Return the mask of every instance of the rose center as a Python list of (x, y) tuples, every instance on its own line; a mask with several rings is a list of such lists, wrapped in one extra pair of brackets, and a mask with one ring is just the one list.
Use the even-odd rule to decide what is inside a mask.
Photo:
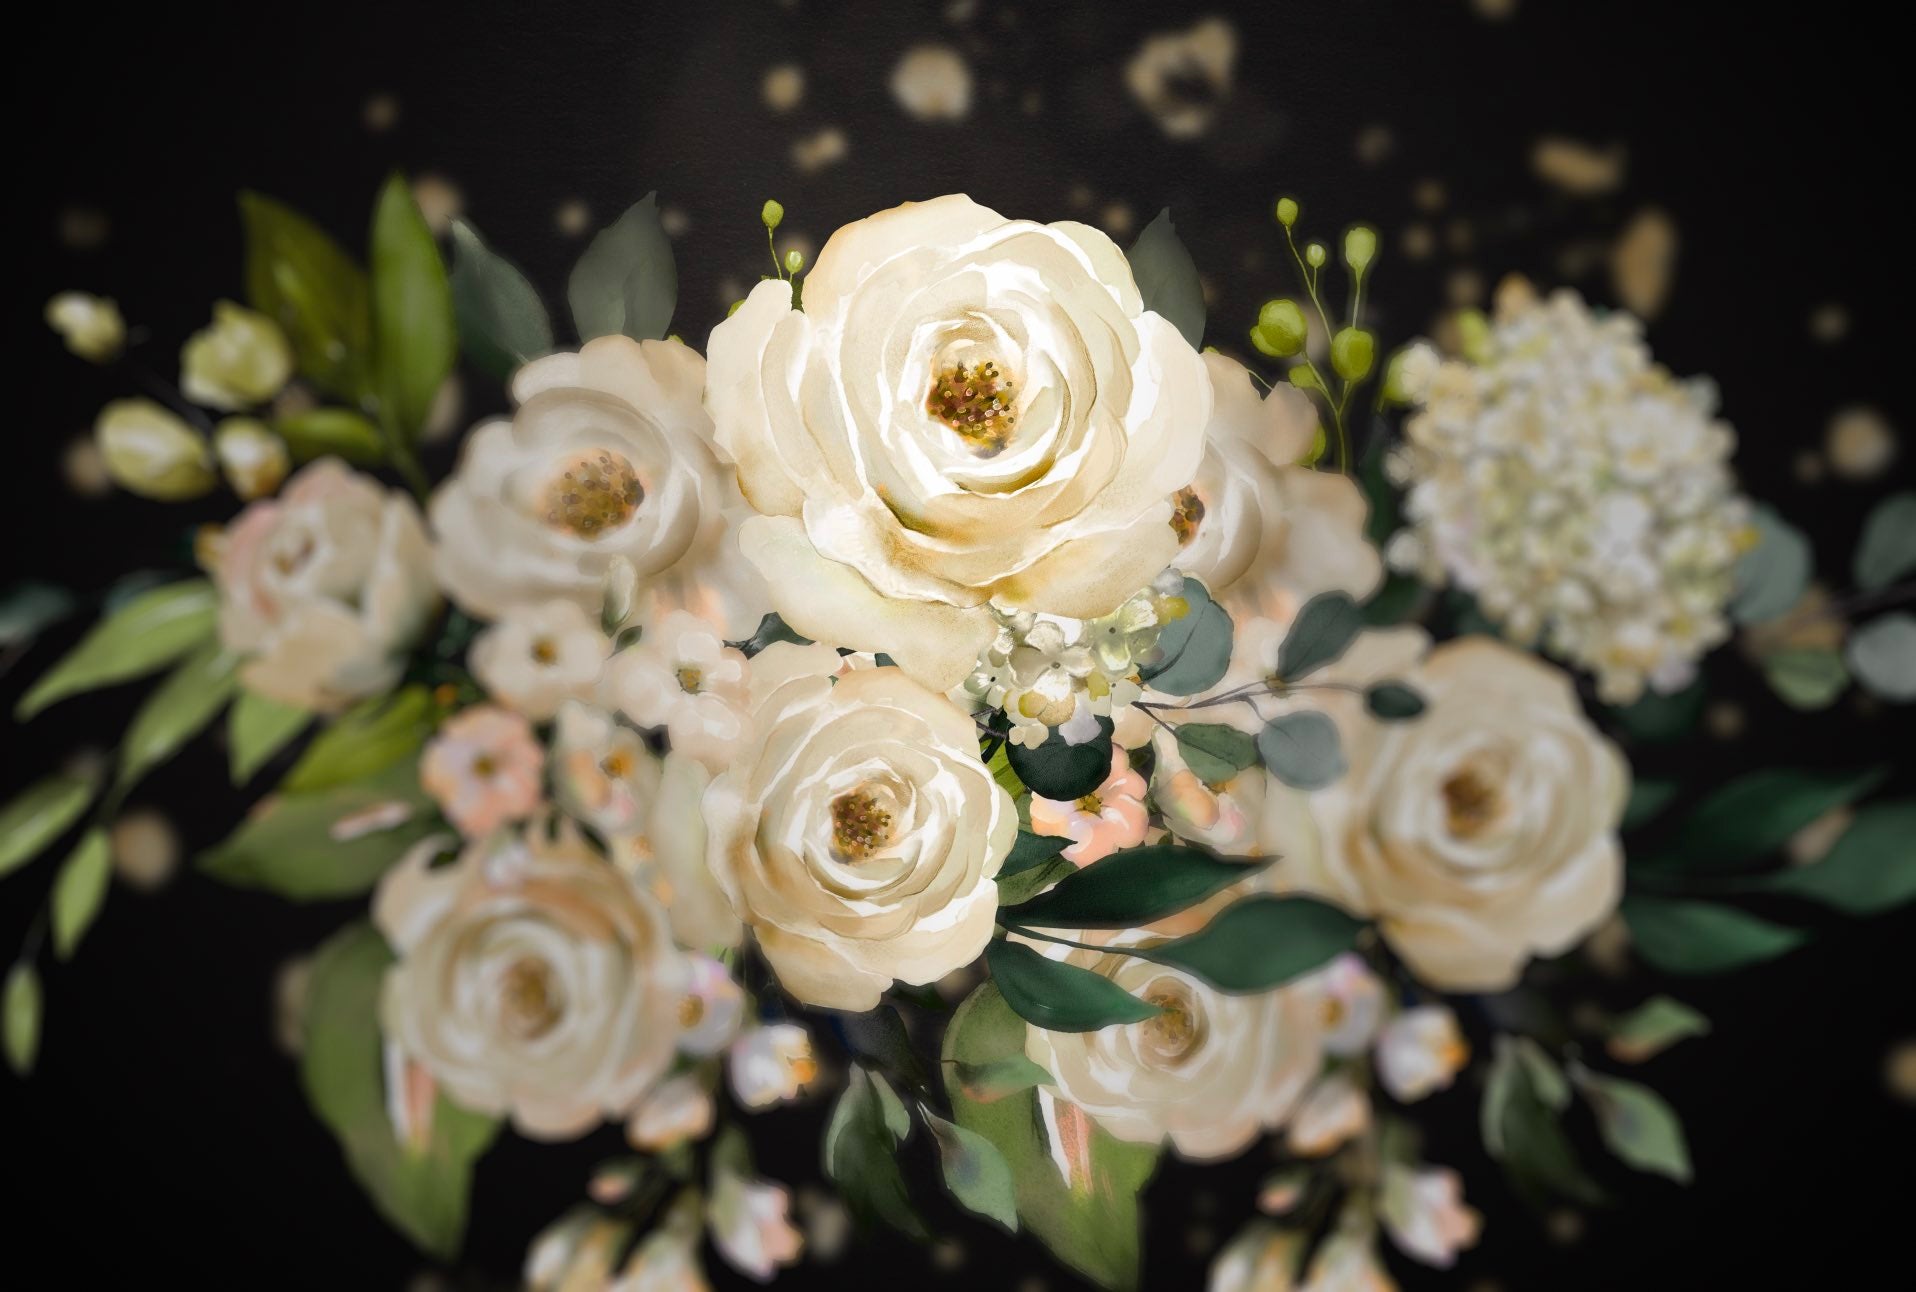
[(1448, 831), (1455, 838), (1469, 840), (1479, 837), (1492, 825), (1502, 812), (1504, 804), (1503, 796), (1498, 784), (1479, 767), (1467, 766), (1452, 774), (1442, 785)]
[(1001, 452), (1013, 437), (1016, 417), (1013, 407), (1013, 383), (995, 361), (989, 359), (968, 365), (961, 363), (935, 370), (926, 402), (927, 411), (956, 435), (978, 456), (989, 457)]
[(839, 796), (831, 802), (833, 828), (832, 843), (835, 854), (844, 860), (855, 862), (866, 861), (892, 840), (893, 817), (869, 791), (857, 790)]
[(544, 520), (551, 526), (589, 540), (630, 520), (643, 498), (644, 490), (630, 461), (611, 450), (596, 450), (573, 457), (546, 489)]
[(1096, 793), (1084, 795), (1077, 801), (1076, 806), (1081, 811), (1094, 815), (1101, 813), (1102, 803), (1100, 798)]
[(521, 1041), (530, 1041), (546, 1034), (558, 1023), (562, 1012), (563, 1001), (550, 964), (539, 957), (527, 956), (513, 962), (505, 972), (502, 994), (502, 1022), (508, 1034)]
[(556, 661), (558, 654), (555, 643), (549, 638), (542, 637), (534, 641), (531, 652), (533, 660), (542, 665), (551, 665)]
[(1158, 1060), (1168, 1065), (1180, 1064), (1195, 1050), (1202, 1040), (1202, 1022), (1191, 999), (1184, 992), (1162, 989), (1147, 993), (1144, 999), (1159, 1009), (1161, 1013), (1139, 1024), (1146, 1044)]

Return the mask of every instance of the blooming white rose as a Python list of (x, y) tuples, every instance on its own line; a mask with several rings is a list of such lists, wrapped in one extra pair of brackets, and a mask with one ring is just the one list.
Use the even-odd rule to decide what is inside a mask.
[(835, 682), (808, 666), (779, 672), (807, 660), (806, 650), (779, 643), (754, 658), (752, 684), (756, 736), (705, 794), (703, 805), (710, 832), (710, 865), (788, 992), (809, 1004), (858, 1011), (872, 1008), (893, 980), (927, 984), (977, 958), (992, 934), (997, 903), (994, 877), (1017, 835), (1013, 802), (979, 760), (975, 725), (950, 700), (919, 685), (895, 667), (854, 670)]
[(149, 399), (134, 398), (112, 401), (102, 408), (94, 427), (95, 441), (112, 480), (134, 494), (165, 501), (178, 501), (201, 496), (216, 483), (212, 454), (205, 438), (174, 413)]
[(756, 572), (739, 558), (732, 525), (747, 510), (728, 467), (713, 453), (708, 419), (701, 404), (706, 363), (681, 343), (610, 336), (587, 342), (579, 352), (545, 356), (521, 368), (511, 382), (517, 415), (481, 425), (469, 436), (455, 475), (434, 495), (429, 513), (441, 541), (439, 574), (452, 600), (475, 614), (494, 619), (510, 607), (564, 598), (595, 615), (601, 608), (607, 571), (616, 556), (626, 557), (636, 574), (638, 611), (647, 620), (669, 609), (689, 609), (735, 640), (753, 633), (768, 602)]
[(510, 1113), (519, 1131), (539, 1139), (577, 1136), (607, 1118), (625, 1117), (654, 1087), (672, 1062), (687, 982), (686, 962), (672, 945), (663, 912), (622, 873), (593, 852), (570, 825), (549, 840), (537, 827), (468, 846), (453, 865), (431, 867), (433, 844), (416, 849), (384, 877), (374, 903), (374, 918), (398, 954), (381, 996), (381, 1026), (463, 1106), (486, 1113)]
[(213, 570), (221, 593), (220, 631), (225, 647), (246, 657), (239, 674), (244, 687), (288, 705), (334, 712), (357, 699), (387, 691), (399, 681), (410, 649), (418, 641), (440, 604), (432, 576), (432, 554), (418, 510), (409, 498), (328, 458), (303, 467), (277, 498), (254, 502), (226, 529)]
[[(1162, 1011), (1141, 1022), (1076, 1034), (1028, 1028), (1025, 1054), (1052, 1075), (1055, 1097), (1085, 1110), (1117, 1139), (1154, 1144), (1167, 1138), (1183, 1157), (1200, 1160), (1234, 1156), (1265, 1130), (1282, 1124), (1321, 1064), (1321, 1017), (1315, 988), (1303, 983), (1252, 995), (1226, 995), (1191, 974), (1114, 950), (1044, 947), (1046, 953), (1103, 976)], [(1107, 947), (1146, 945), (1163, 939), (1131, 929), (1108, 938)]]
[(1370, 1127), (1372, 1120), (1371, 1102), (1366, 1091), (1359, 1087), (1346, 1070), (1329, 1074), (1314, 1085), (1296, 1109), (1287, 1132), (1287, 1144), (1292, 1153), (1305, 1157), (1327, 1156)]
[(213, 324), (191, 336), (181, 351), (181, 392), (196, 403), (227, 411), (257, 406), (273, 398), (293, 375), (294, 360), (290, 343), (273, 319), (228, 300), (215, 302)]
[(553, 718), (565, 700), (589, 700), (595, 696), (611, 647), (596, 618), (571, 600), (555, 599), (540, 604), (511, 606), (497, 623), (482, 631), (471, 644), (469, 660), (473, 673), (492, 698), (537, 723)]
[(738, 462), (740, 487), (760, 515), (744, 524), (740, 545), (767, 577), (775, 606), (790, 626), (816, 640), (888, 653), (918, 680), (943, 691), (965, 678), (996, 629), (991, 606), (1089, 619), (1110, 612), (1169, 563), (1177, 547), (1169, 498), (1196, 474), (1212, 397), (1201, 360), (1168, 321), (1144, 309), (1127, 261), (1107, 236), (1080, 224), (1010, 221), (960, 195), (892, 208), (834, 232), (804, 282), (803, 312), (793, 309), (789, 283), (764, 281), (712, 335), (708, 400), (720, 446)]
[(1498, 991), (1513, 985), (1529, 956), (1559, 954), (1595, 928), (1613, 911), (1622, 890), (1622, 853), (1616, 834), (1629, 786), (1627, 766), (1618, 750), (1589, 723), (1565, 674), (1526, 653), (1482, 636), (1451, 640), (1422, 657), (1429, 641), (1419, 629), (1365, 633), (1338, 664), (1339, 675), (1371, 681), (1400, 677), (1423, 696), (1427, 709), (1410, 722), (1382, 723), (1365, 712), (1360, 696), (1314, 691), (1310, 700), (1338, 720), (1349, 770), (1335, 784), (1310, 796), (1322, 843), (1270, 869), (1274, 882), (1323, 895), (1355, 913), (1375, 916), (1386, 939), (1424, 981), (1447, 991)]

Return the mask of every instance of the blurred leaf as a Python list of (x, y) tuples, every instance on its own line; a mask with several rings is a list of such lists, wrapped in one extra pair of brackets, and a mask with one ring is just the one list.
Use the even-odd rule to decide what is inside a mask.
[(311, 712), (279, 703), (253, 692), (241, 690), (229, 713), (228, 732), (230, 773), (233, 785), (245, 784), (267, 762), (305, 729), (314, 716)]
[(196, 578), (143, 592), (96, 626), (23, 696), (15, 709), (16, 719), (26, 720), (57, 701), (68, 696), (149, 674), (174, 662), (213, 637), (217, 615), (217, 596), (210, 581)]
[(1139, 926), (1183, 909), (1258, 872), (1266, 862), (1225, 860), (1199, 849), (1169, 844), (1157, 844), (1122, 850), (1066, 876), (1049, 891), (999, 913), (1001, 921), (1028, 927), (1124, 929)]
[(303, 793), (352, 783), (415, 756), (421, 749), (435, 726), (436, 708), (425, 686), (412, 684), (388, 696), (375, 697), (352, 708), (318, 734), (279, 787), (286, 792)]
[(1625, 735), (1638, 743), (1669, 743), (1689, 735), (1701, 718), (1707, 692), (1701, 679), (1682, 690), (1667, 694), (1646, 690), (1637, 701), (1610, 711)]
[(1793, 707), (1805, 710), (1814, 710), (1828, 707), (1842, 694), (1850, 679), (1842, 658), (1832, 649), (1797, 649), (1778, 652), (1763, 658), (1762, 665), (1766, 678), (1777, 695)]
[(1874, 508), (1866, 520), (1854, 561), (1854, 577), (1862, 591), (1878, 591), (1916, 569), (1916, 493), (1904, 492), (1886, 498)]
[(0, 809), (0, 875), (7, 874), (32, 858), (66, 831), (82, 814), (92, 800), (97, 787), (87, 780), (77, 777), (57, 775), (36, 782)]
[(1366, 924), (1330, 904), (1304, 896), (1255, 895), (1234, 902), (1198, 932), (1139, 952), (1142, 958), (1186, 970), (1227, 993), (1241, 994), (1270, 991), (1318, 968), (1342, 952), (1352, 949)]
[(1553, 1062), (1527, 1039), (1499, 1036), (1481, 1106), (1482, 1133), (1487, 1151), (1503, 1164), (1516, 1190), (1536, 1205), (1558, 1197), (1593, 1205), (1604, 1202), (1604, 1194), (1586, 1172), (1557, 1118), (1568, 1092)]
[(826, 1175), (838, 1186), (850, 1210), (864, 1223), (880, 1221), (921, 1242), (930, 1237), (910, 1202), (907, 1186), (895, 1150), (909, 1128), (908, 1118), (902, 1127), (898, 1119), (903, 1110), (889, 1086), (863, 1066), (854, 1065), (828, 1124), (823, 1143), (823, 1165)]
[(470, 358), (491, 376), (504, 379), (529, 360), (553, 350), (553, 336), (547, 313), (535, 289), (516, 266), (491, 250), (472, 226), (461, 220), (452, 221), (453, 264), (450, 287), (461, 340)]
[(1680, 793), (1680, 784), (1673, 780), (1636, 778), (1633, 782), (1620, 827), (1626, 831), (1639, 828), (1659, 816)]
[(456, 362), (457, 338), (450, 287), (438, 247), (404, 177), (396, 173), (388, 178), (376, 202), (370, 240), (373, 362), (382, 418), (408, 443), (416, 442), (439, 390)]
[(1906, 703), (1916, 699), (1916, 616), (1899, 612), (1879, 617), (1851, 631), (1845, 646), (1845, 656), (1850, 670), (1862, 684), (1878, 697), (1895, 703)]
[(1760, 535), (1757, 544), (1741, 557), (1735, 571), (1736, 588), (1730, 603), (1731, 614), (1739, 623), (1750, 624), (1775, 619), (1794, 608), (1805, 592), (1814, 567), (1810, 544), (1801, 532), (1766, 505), (1754, 506), (1751, 520)]
[(1110, 1025), (1134, 1023), (1159, 1014), (1158, 1008), (1143, 1001), (1102, 975), (1046, 956), (1021, 943), (998, 938), (988, 945), (985, 958), (992, 977), (1005, 1001), (1024, 1019), (1047, 1030), (1065, 1032), (1095, 1031)]
[(1713, 793), (1679, 824), (1666, 848), (1632, 861), (1633, 869), (1641, 873), (1719, 874), (1782, 850), (1792, 836), (1827, 813), (1867, 795), (1885, 780), (1887, 769), (1879, 767), (1853, 771), (1824, 771), (1805, 769), (1765, 769), (1741, 776)]
[(890, 1003), (882, 1001), (875, 1009), (858, 1014), (839, 1014), (837, 1019), (844, 1041), (852, 1053), (875, 1062), (881, 1071), (900, 1078), (913, 1087), (922, 1090), (929, 1088), (929, 1076), (921, 1062), (898, 1010)]
[(337, 407), (315, 409), (274, 418), (273, 427), (286, 443), (291, 456), (297, 463), (334, 455), (359, 467), (384, 465), (387, 456), (386, 445), (377, 427), (359, 412)]
[(358, 400), (368, 389), (366, 365), (371, 352), (372, 323), (366, 275), (331, 238), (289, 207), (255, 192), (242, 192), (239, 202), (246, 243), (245, 282), (249, 303), (280, 325), (291, 341), (301, 374), (320, 389), (346, 400)]
[(14, 963), (5, 983), (3, 1008), (4, 1016), (4, 1041), (7, 1060), (14, 1073), (23, 1078), (32, 1072), (38, 1053), (43, 1016), (43, 996), (37, 969), (25, 960)]
[(1667, 996), (1658, 995), (1608, 1025), (1606, 1045), (1608, 1053), (1620, 1062), (1643, 1063), (1680, 1041), (1690, 1037), (1707, 1035), (1712, 1030), (1708, 1019), (1696, 1010)]
[(64, 589), (42, 582), (23, 582), (12, 585), (0, 597), (0, 649), (11, 649), (31, 642), (44, 629), (72, 612), (76, 604), (75, 598)]
[(1277, 671), (1284, 683), (1295, 683), (1320, 667), (1339, 659), (1364, 626), (1363, 615), (1352, 597), (1341, 591), (1320, 593), (1305, 604), (1280, 646)]
[(1916, 799), (1903, 799), (1864, 806), (1822, 860), (1806, 866), (1794, 866), (1749, 879), (1748, 887), (1816, 902), (1855, 916), (1875, 915), (1916, 900)]
[(977, 1132), (945, 1120), (926, 1108), (921, 1112), (939, 1147), (944, 1182), (948, 1191), (967, 1211), (994, 1222), (1007, 1232), (1016, 1232), (1018, 1228), (1014, 1180), (1008, 1162), (993, 1143)]
[(1625, 898), (1621, 909), (1637, 951), (1651, 966), (1676, 974), (1711, 974), (1734, 970), (1781, 956), (1803, 944), (1809, 935), (1799, 930), (1780, 926), (1732, 907), (1704, 901), (1630, 895)]
[(660, 223), (655, 192), (628, 209), (620, 218), (597, 235), (572, 270), (568, 284), (568, 301), (581, 340), (619, 333), (641, 341), (665, 338), (676, 305), (678, 278), (671, 244)]
[(385, 1061), (379, 1022), (379, 996), (393, 955), (371, 925), (360, 923), (348, 927), (320, 948), (314, 957), (305, 1006), (305, 1043), (301, 1058), (302, 1083), (311, 1106), (340, 1142), (348, 1164), (378, 1210), (416, 1245), (439, 1260), (451, 1260), (459, 1252), (465, 1229), (472, 1167), (496, 1136), (498, 1120), (463, 1110), (442, 1095), (435, 1100), (429, 1136), (422, 1145), (401, 1144), (389, 1119), (384, 1077)]
[[(1002, 871), (997, 878), (1000, 909), (1018, 905), (1042, 893), (1067, 876), (1076, 873), (1078, 869), (1075, 864), (1060, 857), (1052, 857), (1035, 865), (1022, 868), (1008, 875)], [(1070, 840), (1061, 838), (1060, 842), (1068, 845)]]
[(1322, 789), (1338, 780), (1347, 769), (1336, 724), (1327, 714), (1311, 710), (1303, 710), (1278, 716), (1267, 724), (1257, 738), (1257, 746), (1267, 770), (1287, 784), (1303, 790)]
[(1653, 1090), (1638, 1083), (1590, 1071), (1579, 1064), (1572, 1066), (1571, 1073), (1595, 1113), (1603, 1139), (1614, 1154), (1629, 1166), (1686, 1184), (1692, 1180), (1692, 1166), (1679, 1118), (1666, 1102)]
[(1234, 630), (1229, 614), (1216, 604), (1200, 580), (1186, 575), (1181, 594), (1188, 607), (1184, 615), (1165, 624), (1159, 636), (1153, 661), (1140, 668), (1138, 676), (1154, 690), (1173, 695), (1192, 696), (1216, 686), (1228, 669), (1233, 648)]
[(1206, 316), (1203, 289), (1195, 262), (1176, 232), (1169, 210), (1165, 207), (1142, 231), (1127, 255), (1145, 309), (1155, 312), (1176, 327), (1193, 349), (1201, 348)]
[(1388, 681), (1369, 686), (1365, 692), (1366, 707), (1372, 716), (1385, 721), (1398, 721), (1412, 719), (1422, 714), (1426, 706), (1423, 697), (1415, 690), (1400, 682)]
[(171, 757), (204, 728), (227, 703), (238, 686), (234, 673), (236, 660), (214, 641), (202, 646), (161, 683), (136, 712), (121, 745), (117, 787), (122, 791)]
[(1200, 780), (1208, 784), (1219, 784), (1231, 779), (1239, 772), (1256, 764), (1258, 760), (1256, 740), (1250, 734), (1224, 724), (1182, 723), (1175, 729), (1178, 749), (1190, 771)]
[(1366, 625), (1374, 627), (1388, 627), (1407, 621), (1415, 614), (1424, 595), (1423, 585), (1416, 579), (1405, 575), (1393, 573), (1388, 575), (1379, 588), (1361, 607)]
[(1097, 790), (1110, 773), (1112, 761), (1111, 720), (1099, 717), (1099, 736), (1078, 745), (1071, 745), (1055, 729), (1039, 747), (1031, 748), (1007, 743), (1004, 750), (1011, 770), (1035, 795), (1056, 801), (1073, 801)]
[(947, 1064), (946, 1083), (953, 1091), (961, 1091), (966, 1098), (982, 1103), (987, 1103), (1051, 1082), (1050, 1074), (1020, 1051), (1001, 1058), (978, 1063), (953, 1062)]
[(63, 864), (55, 882), (50, 899), (52, 936), (56, 956), (64, 961), (70, 957), (102, 908), (111, 878), (111, 851), (106, 831), (97, 827), (88, 832)]

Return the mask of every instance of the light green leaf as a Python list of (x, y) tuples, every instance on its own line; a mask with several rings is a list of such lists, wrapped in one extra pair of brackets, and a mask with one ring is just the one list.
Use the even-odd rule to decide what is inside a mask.
[(1632, 895), (1625, 898), (1621, 908), (1637, 951), (1649, 964), (1667, 972), (1682, 974), (1713, 974), (1737, 969), (1781, 956), (1803, 944), (1809, 935), (1799, 930), (1780, 926), (1732, 907), (1701, 901)]
[(1590, 1071), (1581, 1065), (1572, 1065), (1571, 1073), (1595, 1114), (1604, 1142), (1619, 1159), (1638, 1170), (1662, 1175), (1685, 1185), (1692, 1179), (1692, 1167), (1681, 1123), (1673, 1109), (1655, 1091), (1638, 1083)]
[(305, 218), (272, 198), (246, 191), (238, 198), (246, 242), (245, 282), (249, 302), (280, 325), (292, 343), (300, 372), (319, 389), (352, 401), (367, 392), (372, 327), (367, 280), (363, 271), (334, 241)]
[(10, 649), (21, 646), (35, 639), (42, 630), (71, 613), (76, 603), (72, 594), (57, 586), (41, 582), (23, 582), (11, 586), (0, 598), (0, 649)]
[(1126, 849), (1073, 872), (1043, 894), (998, 913), (1003, 922), (1020, 926), (1076, 929), (1136, 927), (1179, 911), (1257, 873), (1268, 861), (1227, 860), (1200, 849), (1170, 844), (1159, 844)]
[(1233, 648), (1234, 628), (1229, 614), (1216, 604), (1200, 580), (1186, 575), (1181, 594), (1188, 608), (1184, 615), (1167, 623), (1160, 632), (1153, 660), (1141, 668), (1138, 675), (1154, 689), (1171, 695), (1194, 696), (1216, 685), (1228, 669)]
[(953, 1062), (947, 1066), (947, 1082), (953, 1089), (962, 1091), (966, 1098), (985, 1104), (1051, 1082), (1050, 1074), (1020, 1051), (1003, 1058), (975, 1064)]
[(1851, 680), (1841, 655), (1831, 649), (1794, 649), (1775, 653), (1763, 658), (1762, 665), (1766, 678), (1777, 695), (1793, 707), (1805, 710), (1825, 709), (1840, 696)]
[(1256, 742), (1253, 736), (1236, 728), (1222, 724), (1198, 723), (1182, 723), (1176, 729), (1177, 748), (1191, 772), (1206, 784), (1222, 784), (1258, 761)]
[(422, 685), (412, 685), (386, 696), (372, 698), (346, 712), (315, 738), (281, 784), (282, 791), (304, 793), (353, 783), (418, 754), (434, 727), (436, 711), (429, 691)]
[(1845, 646), (1845, 656), (1850, 670), (1862, 684), (1878, 697), (1896, 703), (1906, 703), (1916, 699), (1916, 616), (1898, 612), (1879, 617), (1851, 631)]
[(1791, 610), (1803, 596), (1814, 567), (1810, 545), (1803, 533), (1767, 506), (1759, 505), (1753, 508), (1751, 520), (1759, 535), (1758, 544), (1743, 555), (1737, 565), (1735, 575), (1736, 588), (1729, 606), (1733, 617), (1742, 624), (1758, 623), (1776, 618)]
[(1260, 895), (1242, 899), (1225, 909), (1200, 931), (1140, 952), (1142, 958), (1187, 970), (1225, 992), (1242, 994), (1269, 991), (1318, 968), (1340, 953), (1352, 949), (1365, 924), (1332, 905), (1309, 897)]
[(106, 831), (96, 827), (88, 832), (63, 864), (54, 884), (50, 900), (53, 943), (56, 955), (63, 960), (70, 958), (82, 938), (97, 916), (105, 900), (111, 876), (111, 851)]
[(1708, 797), (1676, 829), (1667, 848), (1632, 863), (1640, 873), (1717, 874), (1763, 858), (1783, 848), (1792, 836), (1829, 812), (1865, 796), (1883, 782), (1888, 770), (1881, 767), (1857, 770), (1766, 769), (1739, 777)]
[(646, 196), (595, 237), (573, 269), (568, 282), (568, 301), (581, 340), (619, 333), (642, 341), (664, 338), (676, 305), (678, 278), (670, 242), (660, 223), (655, 192)]
[(845, 1089), (834, 1108), (822, 1146), (824, 1173), (838, 1185), (850, 1209), (866, 1224), (878, 1220), (921, 1242), (929, 1235), (910, 1203), (906, 1182), (898, 1164), (896, 1147), (909, 1128), (909, 1116), (883, 1079), (862, 1066), (854, 1064)]
[(1606, 1049), (1611, 1056), (1621, 1062), (1640, 1063), (1648, 1060), (1680, 1041), (1691, 1037), (1707, 1035), (1712, 1029), (1708, 1019), (1696, 1010), (1667, 996), (1658, 995), (1610, 1023), (1607, 1029)]
[(96, 626), (19, 700), (14, 716), (24, 721), (62, 698), (145, 675), (173, 663), (211, 638), (216, 626), (217, 596), (210, 582), (196, 578), (143, 592)]
[(251, 779), (261, 767), (298, 735), (313, 720), (313, 714), (305, 710), (285, 705), (252, 692), (242, 690), (230, 710), (228, 728), (230, 774), (233, 784), (240, 785)]
[(121, 745), (118, 788), (124, 790), (171, 757), (209, 723), (236, 691), (235, 658), (222, 650), (217, 642), (209, 642), (190, 656), (147, 698), (135, 715)]
[(503, 379), (526, 362), (553, 349), (553, 336), (547, 313), (536, 291), (516, 266), (491, 250), (472, 226), (461, 220), (452, 221), (453, 264), (450, 287), (461, 340), (469, 357), (491, 375)]
[(1336, 724), (1328, 715), (1312, 710), (1302, 710), (1280, 716), (1267, 723), (1257, 738), (1258, 749), (1265, 765), (1271, 773), (1287, 784), (1303, 790), (1321, 789), (1333, 783), (1348, 769)]
[(1866, 521), (1854, 561), (1854, 575), (1861, 591), (1874, 591), (1887, 587), (1901, 577), (1916, 569), (1916, 493), (1904, 492), (1887, 497), (1873, 509)]
[(1826, 905), (1852, 915), (1874, 915), (1916, 900), (1916, 799), (1903, 799), (1864, 806), (1822, 860), (1812, 864), (1787, 868), (1752, 879), (1748, 884), (1765, 892), (1784, 894)]
[(36, 855), (77, 821), (92, 800), (97, 787), (85, 779), (68, 776), (52, 776), (35, 783), (0, 810), (0, 876), (9, 873)]
[(385, 463), (387, 455), (386, 445), (377, 427), (360, 413), (344, 408), (320, 408), (275, 418), (273, 427), (286, 443), (291, 457), (299, 463), (326, 456), (335, 456), (359, 466), (377, 466)]
[(375, 387), (381, 403), (381, 420), (410, 443), (415, 441), (435, 398), (457, 359), (457, 334), (450, 287), (439, 250), (403, 176), (394, 173), (385, 184), (376, 202), (370, 238), (372, 334)]
[(1206, 318), (1204, 294), (1195, 262), (1176, 232), (1168, 208), (1164, 209), (1147, 225), (1126, 255), (1145, 308), (1163, 317), (1175, 327), (1194, 350), (1201, 347)]
[(19, 961), (9, 971), (4, 990), (4, 1019), (3, 1032), (7, 1060), (14, 1073), (23, 1078), (32, 1072), (38, 1053), (43, 1016), (43, 995), (37, 970), (28, 961)]
[(1528, 1039), (1499, 1036), (1481, 1107), (1482, 1135), (1489, 1154), (1502, 1163), (1518, 1193), (1536, 1202), (1562, 1197), (1592, 1205), (1603, 1202), (1604, 1194), (1586, 1172), (1557, 1118), (1569, 1095), (1556, 1066)]
[(460, 1108), (442, 1095), (436, 1099), (429, 1133), (420, 1144), (401, 1144), (387, 1112), (383, 1046), (379, 1023), (379, 995), (393, 954), (370, 924), (351, 925), (323, 946), (314, 957), (305, 1010), (305, 1043), (301, 1060), (302, 1085), (316, 1114), (338, 1138), (350, 1168), (380, 1213), (422, 1250), (444, 1261), (457, 1255), (465, 1232), (471, 1169), (496, 1136), (498, 1121)]
[(990, 974), (1007, 1003), (1023, 1018), (1046, 1030), (1062, 1032), (1088, 1032), (1114, 1025), (1134, 1023), (1159, 1014), (1158, 1008), (1139, 999), (1106, 977), (1063, 961), (1050, 959), (1026, 945), (999, 938), (988, 945), (985, 958)]
[(995, 1145), (979, 1133), (936, 1116), (929, 1108), (922, 1108), (922, 1114), (938, 1145), (944, 1181), (949, 1192), (967, 1211), (992, 1221), (1009, 1233), (1018, 1231), (1014, 1178), (1009, 1165)]
[(1364, 626), (1362, 612), (1353, 598), (1340, 590), (1316, 595), (1302, 608), (1279, 648), (1278, 673), (1285, 683), (1293, 683), (1340, 657)]

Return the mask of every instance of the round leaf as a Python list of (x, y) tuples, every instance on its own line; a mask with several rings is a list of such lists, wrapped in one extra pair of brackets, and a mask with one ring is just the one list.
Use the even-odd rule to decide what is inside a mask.
[(1327, 715), (1313, 711), (1301, 711), (1280, 716), (1267, 724), (1258, 737), (1258, 748), (1266, 767), (1282, 781), (1297, 788), (1308, 790), (1321, 789), (1335, 782), (1347, 770), (1336, 725)]

